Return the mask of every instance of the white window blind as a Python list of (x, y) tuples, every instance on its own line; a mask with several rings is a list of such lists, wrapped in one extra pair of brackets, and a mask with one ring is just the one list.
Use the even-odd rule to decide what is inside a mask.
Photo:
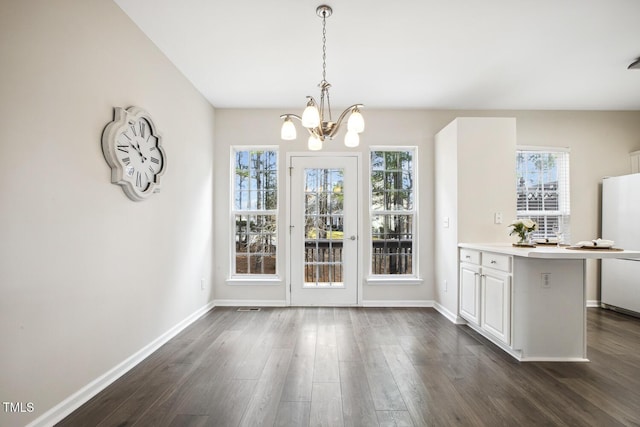
[(570, 242), (570, 193), (569, 170), (569, 152), (564, 150), (545, 148), (527, 148), (517, 150), (516, 159), (516, 177), (517, 215), (518, 219), (529, 218), (538, 223), (539, 229), (534, 234), (534, 238), (548, 238), (558, 236), (563, 242)]

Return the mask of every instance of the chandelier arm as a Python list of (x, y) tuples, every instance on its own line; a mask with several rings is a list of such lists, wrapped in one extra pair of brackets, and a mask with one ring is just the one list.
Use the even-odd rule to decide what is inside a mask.
[(281, 120), (282, 119), (293, 118), (299, 119), (297, 120), (302, 121), (302, 118), (299, 116), (295, 114), (291, 114), (287, 113), (288, 114), (284, 114), (280, 115)]
[[(321, 130), (321, 126), (319, 126), (315, 128), (305, 128), (309, 133), (311, 135), (316, 137), (322, 141), (324, 141), (325, 137), (322, 133)], [(284, 114), (280, 115), (280, 118), (283, 119), (294, 118), (301, 122), (302, 122), (302, 117), (295, 114), (287, 113), (288, 114)]]
[(321, 141), (324, 141), (325, 139), (325, 135), (322, 134), (321, 127), (319, 126), (320, 127), (312, 128), (306, 128), (308, 131), (310, 135), (314, 136)]
[(307, 95), (306, 97), (308, 100), (307, 106), (310, 102), (313, 106), (315, 106), (318, 111), (320, 119), (320, 124), (323, 122), (324, 118), (324, 113), (323, 109), (320, 104), (316, 101), (314, 97), (312, 96)]
[(364, 106), (363, 104), (354, 104), (343, 111), (336, 122), (334, 123), (336, 123), (331, 132), (328, 137), (334, 138), (333, 137), (337, 132), (340, 127), (342, 121), (348, 113), (352, 112)]

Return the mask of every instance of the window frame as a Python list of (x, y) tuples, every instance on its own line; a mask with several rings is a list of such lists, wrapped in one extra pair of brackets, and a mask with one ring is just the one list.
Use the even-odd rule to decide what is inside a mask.
[[(571, 168), (571, 150), (567, 147), (539, 146), (531, 146), (517, 145), (516, 150), (516, 186), (515, 190), (516, 204), (517, 209), (518, 188), (517, 165), (517, 156), (522, 152), (530, 153), (534, 152), (549, 154), (562, 154), (565, 159), (566, 164), (562, 166), (563, 171), (558, 170), (558, 182), (557, 186), (558, 200), (558, 210), (517, 210), (516, 215), (517, 219), (541, 217), (558, 217), (562, 224), (563, 235), (562, 239), (565, 243), (571, 240), (571, 180), (570, 176)], [(555, 237), (546, 230), (542, 230), (543, 236), (540, 231), (534, 232), (535, 238)]]
[[(281, 245), (280, 216), (279, 212), (281, 200), (281, 153), (278, 145), (235, 145), (230, 147), (229, 164), (230, 189), (229, 196), (229, 242), (230, 254), (227, 284), (234, 285), (278, 285), (282, 283), (280, 268)], [(238, 152), (251, 152), (254, 151), (270, 151), (276, 153), (276, 182), (275, 186), (276, 202), (275, 209), (236, 209), (235, 199), (236, 193), (236, 158)], [(275, 273), (236, 273), (236, 219), (238, 215), (248, 216), (255, 215), (271, 215), (275, 217), (274, 223), (276, 226), (274, 239), (276, 243), (275, 254)]]
[[(367, 182), (368, 188), (368, 257), (367, 261), (368, 267), (367, 283), (371, 285), (391, 285), (395, 284), (404, 285), (418, 285), (424, 283), (419, 274), (419, 239), (417, 238), (419, 218), (419, 183), (419, 150), (418, 146), (408, 146), (404, 145), (392, 146), (370, 146), (368, 154), (368, 169), (369, 177)], [(396, 213), (400, 215), (412, 215), (411, 236), (412, 234), (412, 251), (411, 256), (412, 272), (408, 274), (376, 274), (373, 270), (373, 216), (387, 213), (391, 214)], [(412, 210), (373, 210), (373, 169), (372, 152), (412, 152), (411, 164), (412, 182)]]

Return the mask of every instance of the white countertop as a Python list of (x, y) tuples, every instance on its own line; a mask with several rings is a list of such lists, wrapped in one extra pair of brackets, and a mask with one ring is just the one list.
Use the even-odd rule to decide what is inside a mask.
[(563, 259), (590, 259), (613, 258), (636, 258), (640, 259), (640, 251), (632, 250), (626, 250), (622, 251), (601, 249), (600, 250), (588, 249), (575, 250), (564, 247), (541, 245), (534, 248), (526, 247), (516, 247), (511, 244), (499, 243), (461, 243), (457, 246), (463, 248), (498, 253), (517, 256), (532, 258)]

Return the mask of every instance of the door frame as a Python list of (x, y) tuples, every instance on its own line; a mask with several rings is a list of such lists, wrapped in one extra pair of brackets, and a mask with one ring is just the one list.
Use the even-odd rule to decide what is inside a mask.
[(362, 171), (362, 152), (321, 152), (302, 151), (300, 152), (286, 152), (286, 196), (285, 200), (286, 212), (286, 218), (285, 231), (286, 235), (285, 252), (286, 265), (285, 296), (285, 302), (286, 306), (291, 306), (291, 291), (292, 287), (291, 266), (291, 258), (292, 248), (291, 239), (289, 231), (292, 224), (291, 217), (291, 163), (293, 157), (352, 157), (356, 159), (357, 167), (356, 178), (357, 210), (356, 215), (358, 224), (357, 227), (357, 271), (356, 276), (357, 296), (357, 301), (356, 306), (362, 306), (363, 296), (363, 270), (364, 266), (363, 251), (363, 241), (365, 240), (363, 215), (364, 197)]

